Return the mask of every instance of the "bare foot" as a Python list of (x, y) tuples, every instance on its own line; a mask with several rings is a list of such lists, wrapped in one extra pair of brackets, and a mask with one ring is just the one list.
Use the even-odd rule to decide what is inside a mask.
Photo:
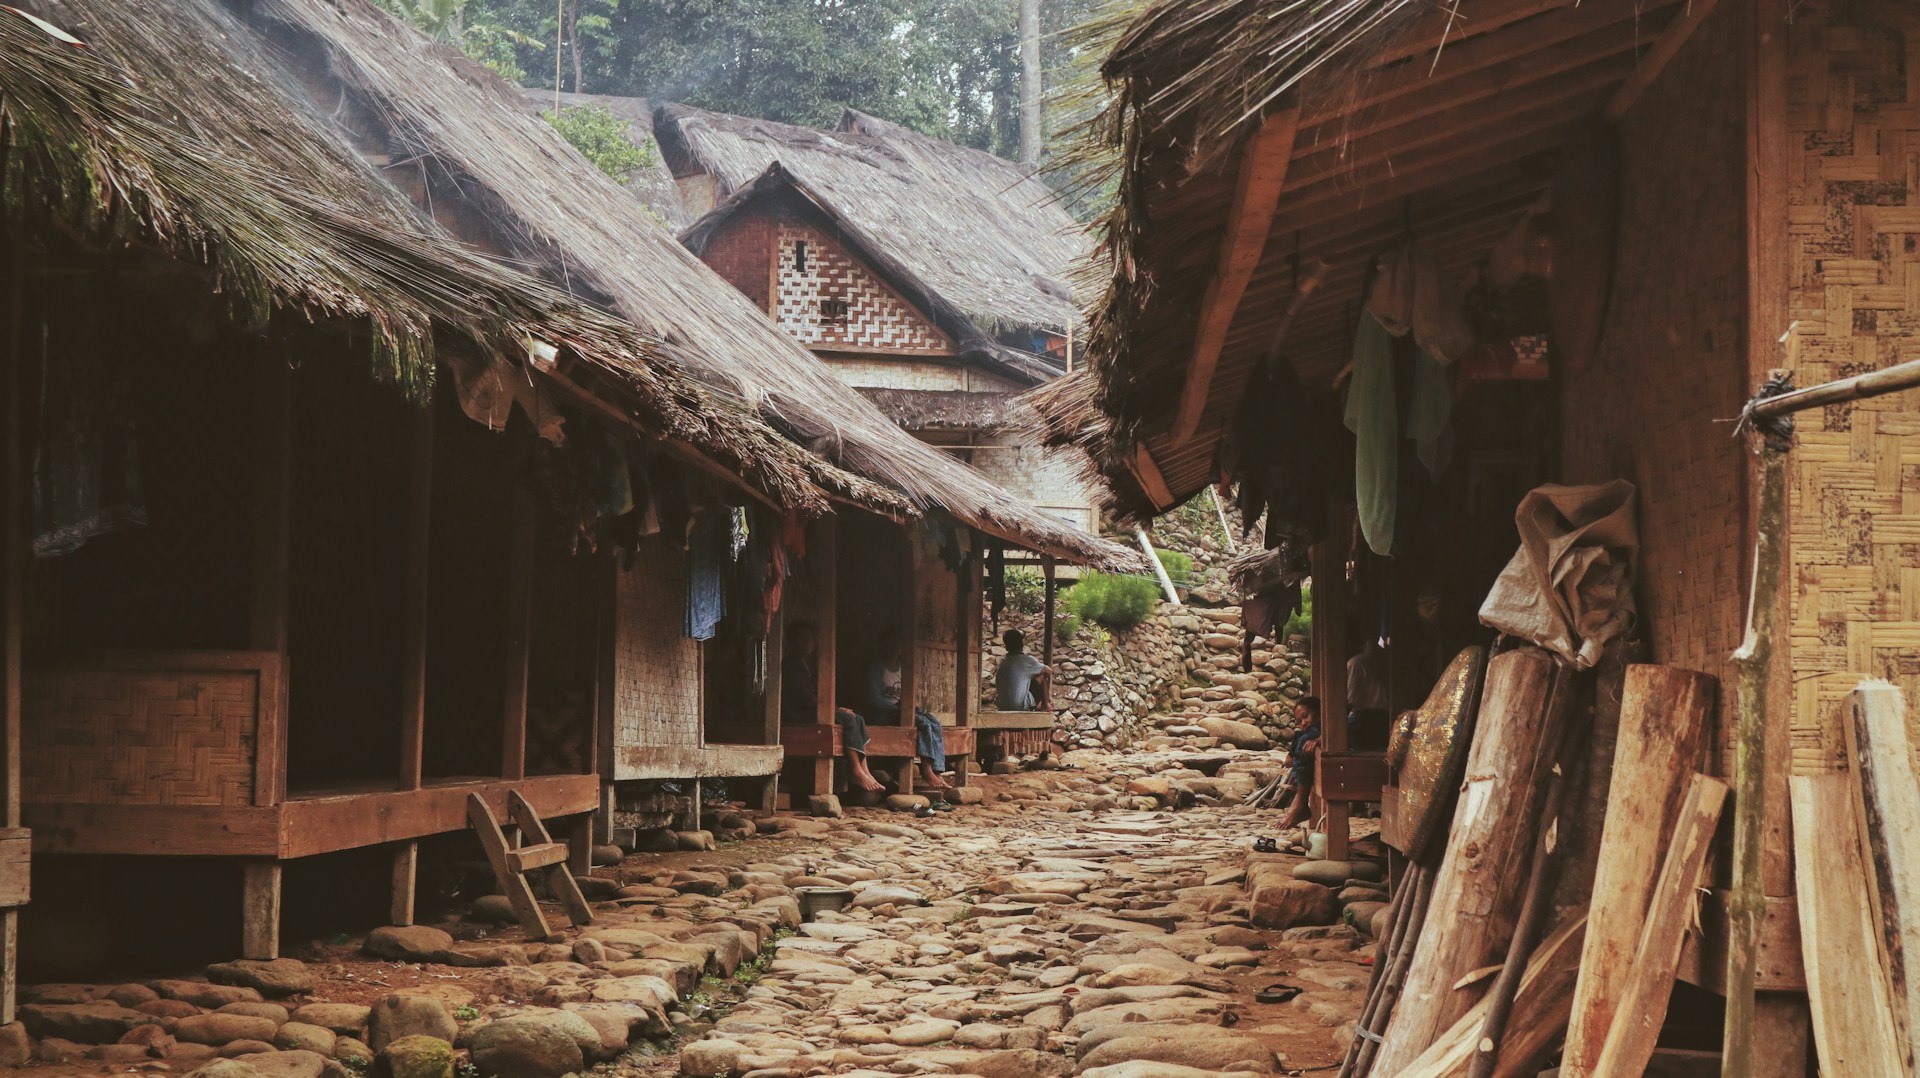
[(948, 782), (936, 773), (927, 772), (923, 776), (923, 784), (931, 788), (944, 790), (953, 789), (953, 784)]
[(860, 789), (870, 792), (877, 792), (884, 788), (882, 784), (870, 774), (855, 774), (852, 779)]

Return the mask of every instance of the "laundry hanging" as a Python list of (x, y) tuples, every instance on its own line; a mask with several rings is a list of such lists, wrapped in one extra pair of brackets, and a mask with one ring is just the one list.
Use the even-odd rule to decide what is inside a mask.
[(726, 568), (729, 561), (730, 527), (731, 515), (709, 512), (699, 513), (689, 531), (688, 555), (689, 559), (688, 592), (685, 635), (696, 640), (712, 640), (726, 612)]

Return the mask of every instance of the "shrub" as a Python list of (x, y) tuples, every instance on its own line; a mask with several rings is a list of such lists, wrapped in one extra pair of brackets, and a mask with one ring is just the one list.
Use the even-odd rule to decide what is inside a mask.
[(1007, 605), (1016, 612), (1023, 614), (1035, 614), (1043, 609), (1045, 598), (1045, 585), (1043, 576), (1035, 570), (1020, 568), (1010, 568), (1005, 571)]
[(545, 110), (541, 114), (562, 136), (604, 173), (621, 183), (627, 183), (634, 171), (653, 164), (652, 143), (648, 143), (644, 150), (626, 139), (629, 123), (603, 108), (590, 106), (568, 106), (557, 111)]
[(1194, 561), (1190, 555), (1176, 551), (1157, 548), (1156, 553), (1162, 566), (1175, 586), (1187, 586), (1192, 582)]
[(1054, 634), (1057, 642), (1064, 644), (1070, 644), (1078, 635), (1081, 629), (1081, 618), (1072, 612), (1068, 611), (1057, 616), (1054, 625)]
[(1156, 581), (1147, 578), (1090, 571), (1067, 594), (1067, 610), (1082, 621), (1093, 621), (1110, 628), (1123, 630), (1133, 626), (1150, 614), (1159, 596), (1159, 587)]
[(1312, 626), (1312, 597), (1310, 587), (1303, 587), (1300, 610), (1290, 616), (1281, 631), (1279, 638), (1283, 641), (1296, 634), (1311, 638)]

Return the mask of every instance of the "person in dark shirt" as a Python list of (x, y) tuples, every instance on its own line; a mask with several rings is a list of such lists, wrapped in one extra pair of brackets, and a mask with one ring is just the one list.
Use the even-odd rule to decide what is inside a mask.
[(1286, 830), (1306, 820), (1310, 812), (1310, 800), (1314, 782), (1315, 758), (1321, 733), (1320, 720), (1320, 701), (1315, 697), (1309, 696), (1300, 700), (1293, 711), (1297, 732), (1291, 744), (1289, 781), (1296, 790), (1294, 802), (1280, 822), (1279, 829)]
[[(788, 628), (782, 675), (783, 723), (812, 723), (817, 715), (819, 695), (817, 630), (810, 623), (800, 622)], [(885, 788), (868, 767), (866, 751), (869, 740), (865, 721), (858, 713), (846, 708), (835, 708), (835, 723), (842, 728), (842, 751), (848, 766), (848, 781), (852, 788), (869, 793), (877, 792)]]

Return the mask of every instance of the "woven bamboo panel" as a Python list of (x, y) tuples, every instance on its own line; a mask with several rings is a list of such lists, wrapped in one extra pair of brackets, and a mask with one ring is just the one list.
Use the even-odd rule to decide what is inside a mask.
[[(1915, 187), (1920, 150), (1920, 11), (1889, 3), (1814, 1), (1799, 8), (1788, 35), (1788, 221), (1791, 318), (1798, 322), (1795, 379), (1805, 386), (1920, 357), (1920, 197)], [(1920, 402), (1905, 393), (1801, 415), (1791, 474), (1792, 662), (1795, 695), (1794, 767), (1802, 772), (1830, 769), (1844, 759), (1838, 724), (1843, 697), (1863, 674), (1890, 678), (1920, 700), (1920, 428)]]
[(685, 636), (688, 570), (686, 553), (658, 535), (641, 543), (634, 568), (618, 573), (614, 722), (616, 746), (660, 747), (665, 746), (698, 747), (701, 743), (702, 644)]
[(198, 663), (183, 655), (175, 668), (100, 663), (29, 669), (24, 685), (23, 793), (28, 802), (142, 805), (249, 805), (253, 800), (263, 687), (274, 675), (258, 669)]

